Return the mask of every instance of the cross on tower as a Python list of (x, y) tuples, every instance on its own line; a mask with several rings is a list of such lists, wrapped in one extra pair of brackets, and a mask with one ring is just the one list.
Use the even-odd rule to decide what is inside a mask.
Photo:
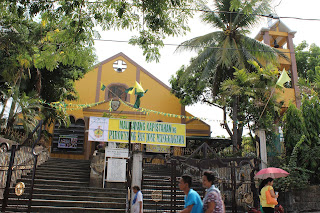
[(118, 72), (122, 72), (125, 71), (126, 67), (127, 69), (127, 64), (122, 60), (118, 60), (114, 62), (113, 65), (114, 70)]

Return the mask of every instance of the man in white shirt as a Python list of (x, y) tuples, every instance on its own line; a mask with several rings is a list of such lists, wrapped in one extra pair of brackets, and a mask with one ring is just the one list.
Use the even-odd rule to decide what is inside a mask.
[(143, 213), (143, 196), (141, 191), (139, 187), (140, 186), (133, 186), (133, 191), (135, 194), (132, 204), (133, 213)]

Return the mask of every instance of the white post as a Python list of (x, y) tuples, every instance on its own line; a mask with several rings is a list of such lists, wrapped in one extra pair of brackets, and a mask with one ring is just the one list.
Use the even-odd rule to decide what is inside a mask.
[(260, 165), (261, 169), (267, 168), (267, 154), (266, 141), (265, 130), (259, 129), (257, 132), (258, 138), (259, 136), (260, 144), (260, 149), (261, 163)]
[(131, 191), (131, 202), (130, 204), (131, 208), (131, 213), (133, 213), (132, 205), (132, 201), (134, 197), (134, 193), (133, 192), (132, 187), (136, 185), (140, 187), (141, 189), (142, 175), (142, 165), (143, 157), (142, 152), (133, 152), (132, 172), (132, 176)]

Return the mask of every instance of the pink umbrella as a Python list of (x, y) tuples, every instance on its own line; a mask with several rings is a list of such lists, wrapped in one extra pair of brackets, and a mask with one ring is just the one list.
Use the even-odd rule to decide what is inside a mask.
[(254, 177), (254, 178), (261, 179), (265, 179), (270, 177), (274, 179), (276, 178), (285, 177), (289, 175), (289, 173), (284, 170), (279, 168), (269, 167), (270, 168), (266, 168), (259, 171)]

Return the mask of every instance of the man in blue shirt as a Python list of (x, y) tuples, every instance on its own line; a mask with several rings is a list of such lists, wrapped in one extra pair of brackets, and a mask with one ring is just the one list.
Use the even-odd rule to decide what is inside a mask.
[(182, 176), (179, 182), (179, 188), (184, 192), (185, 196), (184, 200), (185, 202), (184, 210), (183, 210), (179, 213), (203, 213), (203, 204), (201, 199), (198, 193), (192, 189), (190, 188), (192, 184), (192, 178), (189, 176), (186, 175)]

